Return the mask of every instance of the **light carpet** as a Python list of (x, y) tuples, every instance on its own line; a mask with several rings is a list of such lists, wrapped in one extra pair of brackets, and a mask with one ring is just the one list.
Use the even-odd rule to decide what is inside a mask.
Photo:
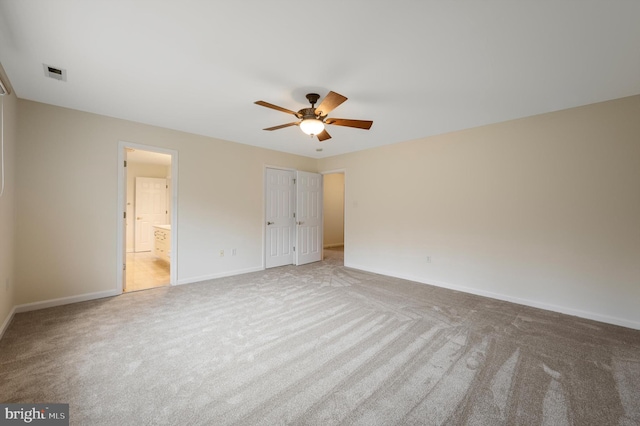
[(279, 425), (398, 425), (640, 425), (640, 331), (623, 328), (343, 267), (340, 251), (330, 251), (326, 261), (298, 267), (290, 266), (194, 284), (151, 290), (16, 315), (0, 344), (0, 402), (69, 403), (71, 425)]

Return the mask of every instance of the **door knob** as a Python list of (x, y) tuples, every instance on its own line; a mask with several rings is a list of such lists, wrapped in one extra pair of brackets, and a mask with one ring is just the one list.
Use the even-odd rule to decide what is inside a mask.
[(273, 222), (267, 222), (267, 225), (271, 225), (275, 223)]

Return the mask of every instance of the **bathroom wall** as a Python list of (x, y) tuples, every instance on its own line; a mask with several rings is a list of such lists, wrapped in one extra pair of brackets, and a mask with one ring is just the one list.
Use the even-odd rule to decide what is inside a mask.
[(323, 241), (324, 247), (334, 247), (344, 245), (344, 180), (345, 178), (343, 173), (323, 174), (323, 182), (324, 198), (323, 213), (324, 217), (323, 230), (324, 234)]

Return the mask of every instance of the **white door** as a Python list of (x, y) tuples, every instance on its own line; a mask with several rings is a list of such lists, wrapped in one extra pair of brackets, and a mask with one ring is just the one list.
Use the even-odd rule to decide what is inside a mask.
[(135, 188), (135, 228), (134, 251), (138, 252), (151, 251), (153, 247), (153, 225), (160, 225), (167, 224), (167, 207), (166, 200), (167, 188), (166, 179), (160, 178), (136, 177)]
[(297, 173), (296, 188), (297, 210), (296, 208), (297, 224), (296, 265), (300, 265), (322, 260), (322, 237), (323, 233), (322, 202), (323, 196), (322, 175), (318, 174), (298, 171)]
[(265, 239), (266, 251), (265, 267), (268, 268), (292, 264), (294, 260), (293, 251), (295, 239), (295, 171), (268, 169), (266, 171), (266, 235)]

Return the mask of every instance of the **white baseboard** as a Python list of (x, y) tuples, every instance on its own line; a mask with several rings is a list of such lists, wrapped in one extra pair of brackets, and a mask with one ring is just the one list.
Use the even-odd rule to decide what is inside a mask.
[(16, 307), (14, 306), (5, 320), (0, 328), (0, 340), (1, 340), (5, 332), (9, 326), (16, 312)]
[[(640, 330), (640, 322), (631, 321), (624, 319), (566, 307), (511, 296), (443, 282), (433, 281), (427, 281), (422, 278), (406, 274), (400, 274), (390, 271), (366, 267), (354, 264), (345, 264), (346, 267), (364, 271), (412, 281), (424, 284), (440, 287), (528, 306), (601, 322), (625, 327), (633, 329)], [(14, 306), (0, 328), (0, 340), (16, 313), (21, 313), (41, 309), (120, 295), (122, 293), (115, 290), (111, 290), (36, 302)], [(262, 271), (264, 267), (255, 267), (244, 269), (178, 280), (177, 285), (181, 285), (248, 273)]]
[(69, 304), (108, 297), (116, 296), (121, 294), (114, 290), (106, 291), (54, 299), (30, 303), (14, 306), (0, 328), (0, 339), (2, 338), (6, 330), (10, 324), (15, 314)]
[(178, 280), (176, 284), (177, 285), (189, 284), (214, 279), (232, 276), (253, 272), (263, 271), (266, 268), (262, 267), (254, 267), (238, 270), (229, 271), (220, 273), (212, 274), (201, 276), (182, 279)]
[[(114, 290), (105, 291), (54, 299), (24, 304), (14, 306), (0, 328), (0, 340), (11, 322), (15, 314), (69, 304), (116, 296), (123, 294), (122, 291)], [(178, 281), (176, 285), (188, 284), (218, 278), (265, 270), (263, 267), (255, 267), (239, 270), (231, 271), (203, 276), (184, 279)]]
[(85, 294), (81, 295), (60, 298), (30, 303), (19, 305), (14, 308), (16, 313), (21, 313), (26, 312), (58, 306), (75, 303), (98, 299), (120, 295), (121, 293), (115, 290), (105, 291)]
[(364, 271), (388, 276), (449, 289), (491, 298), (564, 314), (638, 330), (640, 330), (640, 322), (632, 321), (624, 319), (581, 310), (512, 296), (449, 283), (430, 280), (428, 281), (423, 278), (407, 274), (400, 274), (390, 271), (365, 267), (361, 265), (349, 264), (344, 263), (346, 267)]

